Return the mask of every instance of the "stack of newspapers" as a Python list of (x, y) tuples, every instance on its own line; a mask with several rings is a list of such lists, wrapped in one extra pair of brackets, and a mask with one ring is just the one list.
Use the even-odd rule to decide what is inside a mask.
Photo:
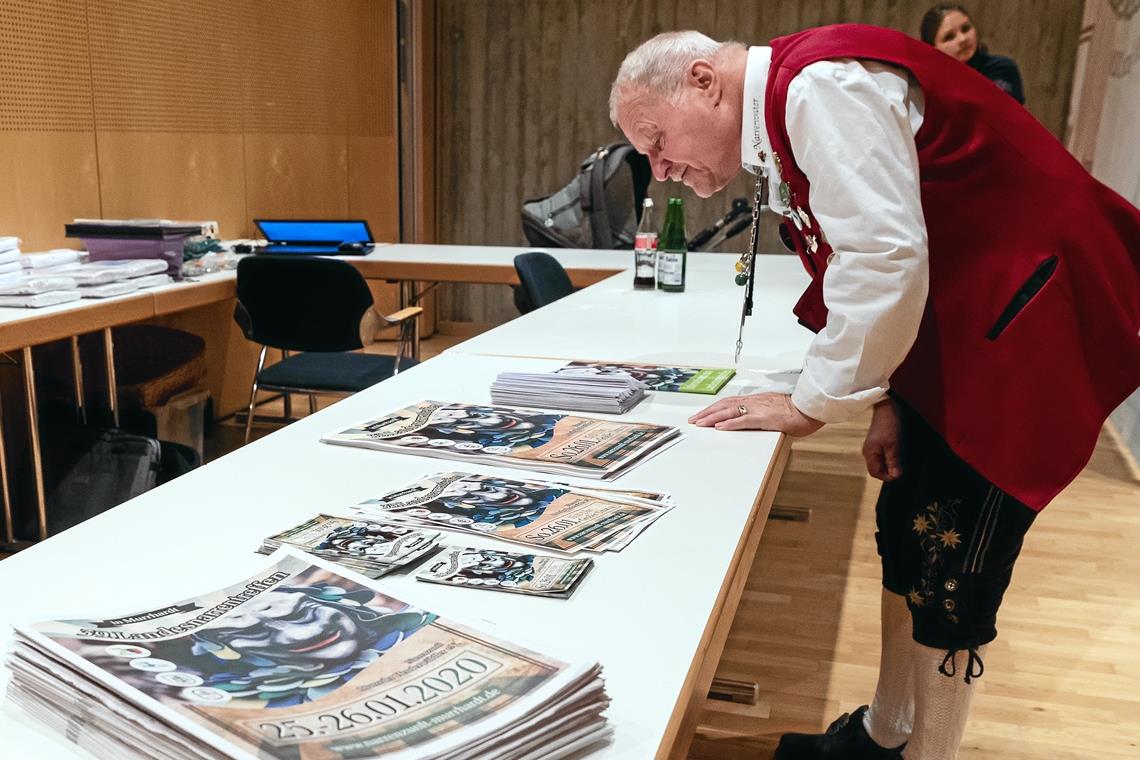
[(626, 374), (573, 374), (553, 372), (504, 372), (499, 374), (490, 389), (493, 404), (515, 405), (616, 414), (625, 414), (646, 397), (647, 385)]
[(421, 402), (359, 423), (347, 429), (324, 436), (321, 440), (327, 443), (470, 462), (478, 462), (587, 478), (612, 479), (677, 441), (681, 435), (676, 427), (655, 424), (613, 421), (522, 408), (429, 401)]
[(581, 488), (561, 483), (536, 480), (523, 481), (494, 476), (460, 472), (445, 472), (432, 475), (383, 495), (360, 503), (353, 508), (362, 518), (395, 522), (422, 528), (435, 527), (496, 538), (536, 549), (552, 549), (571, 554), (583, 550), (598, 552), (620, 551), (673, 506), (671, 495), (663, 493), (633, 490)]
[(264, 539), (258, 552), (267, 555), (284, 545), (289, 545), (336, 563), (374, 579), (382, 577), (418, 562), (436, 550), (440, 533), (435, 530), (418, 530), (403, 524), (321, 514), (301, 524)]
[(99, 757), (114, 758), (380, 758), (449, 760), (495, 758), (534, 760), (575, 756), (602, 745), (613, 733), (602, 714), (609, 702), (598, 663), (569, 663), (461, 625), (344, 575), (319, 559), (279, 553), (265, 570), (221, 590), (114, 617), (56, 620), (18, 627), (8, 666), (12, 672), (9, 698), (31, 718)]

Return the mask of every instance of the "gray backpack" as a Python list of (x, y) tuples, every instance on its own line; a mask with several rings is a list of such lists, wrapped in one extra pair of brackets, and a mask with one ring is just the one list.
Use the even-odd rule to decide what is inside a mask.
[(616, 143), (599, 149), (582, 162), (578, 176), (562, 189), (546, 197), (525, 201), (522, 210), (522, 228), (528, 243), (532, 246), (562, 248), (629, 249), (633, 247), (634, 237), (651, 176), (649, 160), (627, 143)]

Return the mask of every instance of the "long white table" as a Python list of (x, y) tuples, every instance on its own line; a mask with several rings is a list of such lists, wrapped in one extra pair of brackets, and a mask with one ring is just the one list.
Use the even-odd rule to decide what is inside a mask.
[(554, 249), (531, 247), (488, 246), (428, 244), (394, 244), (378, 246), (365, 257), (343, 257), (359, 268), (366, 277), (409, 281), (458, 282), (501, 284), (517, 284), (518, 280), (513, 265), (514, 256), (529, 251), (543, 251), (554, 257), (566, 270), (573, 284), (578, 287), (588, 286), (618, 271), (633, 267), (633, 251), (581, 249)]
[[(732, 257), (691, 258), (686, 294), (631, 293), (628, 271), (525, 316), (273, 434), (0, 563), (0, 587), (6, 591), (0, 617), (0, 645), (7, 646), (13, 622), (136, 611), (223, 586), (255, 571), (265, 560), (253, 553), (261, 538), (324, 511), (333, 511), (453, 464), (445, 461), (323, 445), (320, 435), (421, 399), (488, 402), (490, 383), (500, 370), (549, 371), (574, 357), (730, 366), (741, 291), (731, 281)], [(788, 439), (773, 433), (734, 433), (689, 427), (684, 420), (709, 397), (654, 393), (627, 418), (679, 425), (686, 435), (683, 441), (621, 477), (617, 485), (672, 491), (678, 505), (621, 553), (597, 557), (598, 565), (572, 599), (564, 602), (467, 591), (415, 583), (405, 576), (379, 583), (396, 595), (476, 627), (562, 658), (598, 660), (604, 667), (615, 741), (594, 754), (606, 758), (683, 757), (705, 692), (714, 671), (788, 453)], [(772, 260), (772, 275), (762, 279), (744, 351), (755, 371), (746, 371), (722, 393), (753, 391), (784, 369), (798, 368), (809, 336), (786, 313), (803, 284), (786, 259)], [(82, 754), (74, 745), (40, 731), (17, 713), (0, 712), (0, 736), (20, 757), (63, 758)], [(531, 351), (560, 359), (479, 355), (494, 348), (505, 354)], [(495, 547), (498, 542), (458, 535), (452, 541)], [(472, 471), (523, 474), (509, 469), (468, 466)]]
[[(454, 464), (425, 458), (330, 446), (318, 442), (323, 434), (423, 398), (487, 402), (489, 385), (498, 371), (552, 369), (558, 361), (444, 355), (273, 434), (0, 563), (0, 584), (5, 590), (0, 619), (0, 645), (7, 649), (11, 624), (20, 621), (137, 611), (224, 586), (254, 572), (266, 559), (253, 553), (261, 538), (322, 512), (339, 509)], [(685, 426), (685, 439), (616, 481), (622, 486), (669, 490), (678, 505), (621, 553), (604, 555), (574, 597), (565, 602), (433, 586), (402, 577), (380, 581), (388, 591), (432, 610), (556, 656), (601, 661), (612, 704), (608, 714), (618, 736), (599, 756), (641, 760), (658, 754), (704, 646), (726, 582), (757, 516), (753, 508), (768, 480), (778, 475), (784, 443), (778, 434), (721, 432)], [(71, 758), (78, 750), (9, 713), (0, 714), (0, 736), (22, 757)], [(661, 394), (643, 403), (629, 418), (684, 426), (690, 408), (673, 404)], [(503, 549), (508, 545), (465, 535), (453, 539)], [(518, 471), (469, 465), (471, 471), (526, 475)]]
[[(534, 356), (584, 360), (605, 360), (732, 368), (744, 291), (734, 283), (736, 255), (701, 253), (688, 256), (686, 292), (680, 294), (634, 289), (631, 272), (624, 272), (449, 349), (449, 353)], [(799, 369), (813, 333), (798, 325), (791, 311), (809, 280), (798, 258), (788, 255), (758, 256), (753, 315), (747, 320), (740, 369), (774, 372)]]

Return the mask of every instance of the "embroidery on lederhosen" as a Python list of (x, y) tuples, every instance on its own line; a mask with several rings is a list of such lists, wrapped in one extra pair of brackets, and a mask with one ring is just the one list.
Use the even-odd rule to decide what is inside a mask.
[(939, 570), (948, 565), (952, 558), (948, 555), (961, 546), (961, 536), (956, 527), (961, 498), (942, 501), (934, 500), (914, 518), (912, 529), (917, 536), (923, 555), (923, 569), (917, 587), (912, 587), (907, 596), (909, 602), (916, 608), (923, 608), (934, 601), (937, 591), (933, 580), (940, 575)]

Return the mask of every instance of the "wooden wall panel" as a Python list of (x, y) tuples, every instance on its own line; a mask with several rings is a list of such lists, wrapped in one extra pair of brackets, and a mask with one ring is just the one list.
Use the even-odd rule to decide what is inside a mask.
[(243, 236), (249, 222), (245, 194), (245, 172), (234, 170), (243, 166), (243, 136), (239, 133), (100, 131), (98, 136), (100, 187), (104, 215), (108, 218), (154, 217), (176, 219), (206, 219), (218, 221), (222, 234), (236, 237)]
[(298, 210), (315, 218), (345, 216), (348, 211), (348, 158), (347, 139), (344, 135), (326, 134), (290, 134), (253, 133), (245, 135), (246, 175), (246, 191), (248, 210), (251, 218), (279, 218), (296, 215)]
[(17, 235), (36, 248), (65, 247), (75, 243), (64, 236), (64, 222), (77, 217), (97, 217), (101, 215), (95, 137), (93, 132), (71, 131), (0, 131), (0, 196), (0, 236)]
[(251, 236), (251, 219), (257, 215), (310, 216), (358, 214), (368, 219), (380, 240), (396, 241), (398, 233), (398, 184), (395, 0), (0, 0), (0, 172), (0, 235), (19, 235), (28, 251), (76, 243), (63, 237), (63, 225), (75, 217), (157, 217), (217, 219), (224, 237)]
[(349, 135), (347, 145), (348, 212), (352, 217), (367, 218), (375, 239), (394, 242), (399, 239), (399, 196), (398, 173), (394, 166), (398, 152), (397, 139), (393, 136), (363, 136)]
[[(623, 138), (608, 120), (608, 89), (624, 55), (640, 42), (661, 31), (694, 27), (713, 37), (760, 45), (775, 36), (826, 23), (861, 22), (896, 28), (917, 36), (919, 20), (933, 0), (629, 0), (617, 4), (607, 0), (439, 0), (437, 31), (438, 122), (437, 175), (440, 188), (438, 222), (440, 243), (524, 245), (519, 218), (522, 199), (549, 194), (573, 179), (582, 158), (596, 146)], [(1063, 134), (1083, 6), (1082, 0), (975, 0), (967, 3), (991, 51), (1013, 56), (1021, 68), (1030, 110), (1056, 135)], [(441, 320), (499, 323), (516, 315), (507, 289), (493, 286), (449, 286), (441, 297)], [(715, 197), (703, 201), (681, 186), (654, 184), (651, 193), (660, 204), (670, 194), (685, 198), (688, 231), (697, 231), (725, 213), (733, 197), (751, 197), (751, 178), (742, 175)], [(726, 246), (736, 250), (747, 243), (742, 235)], [(765, 247), (775, 249), (775, 238), (770, 236)]]

